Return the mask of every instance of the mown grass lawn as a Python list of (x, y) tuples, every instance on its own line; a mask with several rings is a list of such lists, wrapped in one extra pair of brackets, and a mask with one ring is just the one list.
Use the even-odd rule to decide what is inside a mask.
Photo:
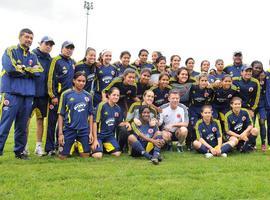
[(65, 161), (61, 161), (56, 158), (46, 157), (37, 157), (32, 153), (34, 149), (35, 145), (34, 125), (32, 125), (30, 139), (31, 160), (25, 161), (15, 159), (12, 151), (13, 145), (13, 134), (10, 135), (3, 155), (0, 159), (0, 199), (113, 199), (226, 199), (270, 199), (270, 152), (263, 153), (259, 150), (253, 153), (244, 155), (237, 153), (230, 154), (228, 158), (218, 158), (206, 159), (202, 156), (195, 153), (190, 153), (186, 152), (182, 154), (167, 152), (163, 154), (165, 158), (158, 166), (154, 166), (144, 159), (133, 159), (126, 154), (117, 159), (110, 156), (105, 156), (103, 160), (83, 159), (75, 157)]

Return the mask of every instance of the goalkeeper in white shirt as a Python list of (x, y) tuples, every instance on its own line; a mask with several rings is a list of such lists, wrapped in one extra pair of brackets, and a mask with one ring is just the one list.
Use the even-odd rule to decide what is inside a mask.
[(188, 133), (188, 129), (187, 129), (189, 121), (188, 112), (187, 107), (184, 105), (180, 103), (180, 95), (178, 91), (179, 90), (172, 89), (169, 93), (169, 98), (168, 96), (169, 103), (165, 104), (161, 106), (162, 112), (160, 113), (160, 117), (159, 124), (163, 133), (163, 137), (167, 143), (168, 146), (171, 151), (172, 147), (172, 141), (178, 141), (176, 147), (178, 152), (183, 152), (183, 144), (185, 140)]

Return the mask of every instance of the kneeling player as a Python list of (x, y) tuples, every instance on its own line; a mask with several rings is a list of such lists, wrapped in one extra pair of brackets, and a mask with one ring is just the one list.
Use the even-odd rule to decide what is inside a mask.
[(243, 153), (254, 150), (256, 138), (258, 134), (258, 129), (254, 127), (251, 118), (247, 109), (241, 108), (242, 104), (242, 100), (238, 97), (234, 97), (231, 102), (231, 111), (227, 112), (225, 116), (225, 130), (227, 134), (227, 139), (232, 140), (237, 139), (238, 143), (237, 149), (241, 152)]
[(227, 153), (237, 144), (237, 140), (232, 140), (222, 144), (222, 131), (220, 123), (218, 120), (212, 118), (212, 106), (208, 105), (204, 105), (201, 112), (202, 119), (198, 120), (195, 127), (197, 138), (193, 143), (194, 148), (200, 153), (206, 154), (205, 155), (205, 157), (208, 158), (215, 156), (218, 156), (227, 157)]
[(90, 94), (83, 89), (86, 83), (87, 78), (85, 74), (81, 72), (76, 72), (73, 79), (73, 89), (69, 89), (62, 93), (61, 97), (58, 111), (59, 117), (58, 116), (59, 134), (58, 140), (60, 146), (59, 151), (59, 155), (60, 159), (65, 159), (71, 154), (75, 144), (77, 143), (79, 152), (81, 157), (89, 157), (90, 150), (89, 139), (91, 135), (92, 123), (93, 123), (92, 108), (92, 98)]
[(131, 156), (135, 157), (139, 156), (143, 156), (148, 159), (152, 161), (153, 164), (159, 164), (159, 161), (161, 161), (160, 156), (160, 150), (164, 144), (165, 143), (163, 139), (161, 134), (159, 134), (158, 127), (156, 126), (150, 126), (150, 110), (148, 106), (144, 105), (142, 105), (139, 111), (141, 124), (142, 125), (138, 126), (133, 122), (132, 123), (132, 128), (134, 132), (134, 134), (130, 135), (128, 138), (128, 142), (131, 147)]
[(129, 130), (130, 126), (128, 122), (123, 122), (123, 114), (120, 107), (117, 104), (120, 97), (120, 93), (119, 88), (113, 87), (108, 91), (108, 102), (102, 102), (98, 105), (95, 118), (95, 121), (93, 125), (93, 142), (91, 146), (92, 150), (92, 157), (97, 158), (102, 158), (103, 154), (103, 146), (104, 148), (104, 152), (109, 153), (113, 155), (118, 157), (121, 153), (119, 145), (115, 137), (115, 133), (116, 127), (121, 126), (125, 126)]

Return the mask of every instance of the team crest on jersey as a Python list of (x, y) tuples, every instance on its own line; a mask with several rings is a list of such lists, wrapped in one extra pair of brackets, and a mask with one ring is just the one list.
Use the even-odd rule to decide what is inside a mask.
[(244, 115), (242, 118), (242, 121), (245, 121), (246, 119), (246, 117)]
[(117, 112), (115, 112), (114, 117), (119, 117), (119, 113)]
[(155, 131), (151, 128), (149, 130), (148, 128), (148, 133), (151, 134)]
[(209, 95), (209, 93), (205, 92), (204, 95), (204, 97), (208, 97)]
[(168, 98), (169, 94), (165, 94), (164, 98)]
[(54, 105), (50, 104), (49, 107), (50, 110), (54, 109)]
[(87, 97), (84, 98), (86, 102), (89, 102), (91, 100)]
[(6, 106), (8, 106), (10, 102), (8, 101), (10, 100), (4, 100), (3, 104)]
[(177, 118), (181, 118), (181, 114), (177, 114), (176, 118), (177, 116)]
[(115, 71), (111, 71), (112, 76), (114, 76), (115, 75)]
[(232, 94), (230, 94), (229, 93), (228, 98), (231, 98), (232, 96)]
[(127, 94), (131, 94), (131, 90), (129, 90), (128, 89)]
[(63, 74), (67, 74), (68, 70), (67, 72), (67, 69), (65, 65), (62, 69)]
[(33, 60), (31, 58), (28, 62), (28, 63), (31, 67), (33, 63)]
[(72, 96), (69, 100), (70, 101), (74, 101), (75, 100)]
[(250, 87), (249, 90), (249, 92), (252, 92), (254, 90), (253, 87)]
[(214, 126), (212, 129), (212, 132), (216, 132), (217, 130), (216, 126), (215, 128)]

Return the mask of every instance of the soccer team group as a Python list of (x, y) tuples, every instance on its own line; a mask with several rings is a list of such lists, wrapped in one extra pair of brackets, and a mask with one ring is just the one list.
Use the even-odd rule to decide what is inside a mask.
[[(152, 62), (148, 62), (149, 52), (145, 49), (140, 50), (136, 62), (130, 63), (131, 55), (128, 51), (122, 51), (119, 62), (111, 63), (112, 52), (104, 49), (98, 56), (94, 48), (87, 48), (84, 58), (76, 63), (71, 57), (76, 46), (70, 41), (65, 41), (58, 56), (51, 58), (50, 53), (55, 43), (51, 37), (44, 36), (36, 49), (30, 51), (33, 39), (33, 32), (27, 28), (21, 30), (19, 34), (19, 44), (6, 49), (2, 58), (0, 120), (0, 155), (3, 155), (3, 150), (13, 122), (14, 122), (14, 149), (15, 157), (21, 159), (28, 159), (29, 152), (27, 143), (30, 117), (36, 114), (36, 143), (35, 154), (52, 156), (57, 154), (60, 159), (65, 159), (72, 154), (76, 153), (83, 157), (101, 158), (105, 152), (119, 157), (122, 152), (128, 151), (132, 157), (144, 156), (154, 164), (158, 164), (162, 159), (160, 153), (162, 149), (171, 150), (175, 141), (176, 150), (180, 153), (186, 150), (190, 151), (195, 150), (209, 158), (215, 156), (227, 157), (228, 153), (234, 149), (243, 153), (254, 151), (256, 147), (256, 139), (260, 132), (262, 151), (266, 151), (266, 134), (269, 146), (270, 138), (270, 130), (266, 129), (265, 123), (270, 124), (270, 95), (270, 74), (263, 70), (262, 62), (256, 60), (249, 65), (244, 65), (242, 61), (242, 52), (233, 52), (233, 64), (225, 67), (222, 59), (216, 59), (215, 68), (210, 69), (210, 64), (209, 60), (203, 60), (200, 65), (201, 73), (193, 70), (195, 63), (193, 58), (186, 59), (184, 67), (180, 67), (181, 56), (173, 54), (170, 59), (170, 64), (160, 52), (156, 51), (152, 52)], [(253, 127), (257, 115), (260, 129)], [(43, 132), (46, 139), (44, 151), (42, 145)], [(43, 123), (46, 117), (47, 124)]]

